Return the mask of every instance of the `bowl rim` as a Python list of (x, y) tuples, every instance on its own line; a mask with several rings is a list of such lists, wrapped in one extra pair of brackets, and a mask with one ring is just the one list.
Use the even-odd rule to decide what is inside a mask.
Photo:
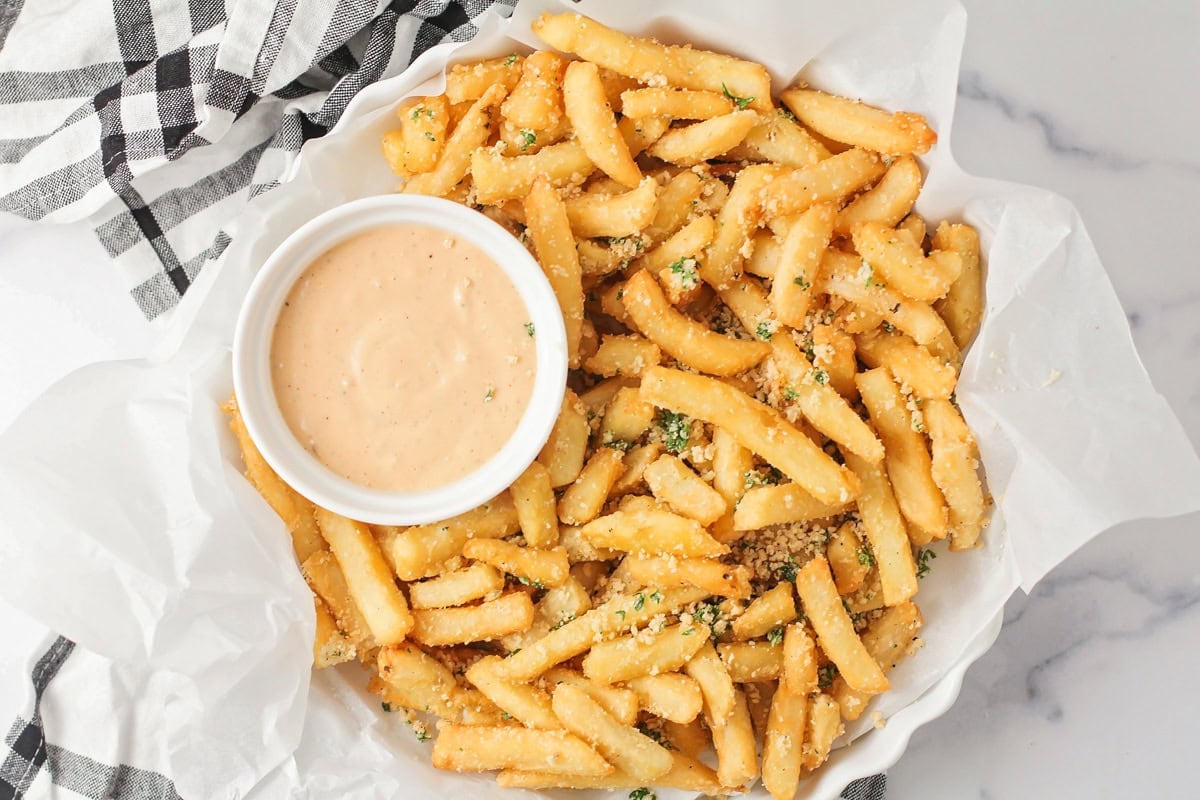
[[(566, 388), (567, 366), (566, 332), (558, 301), (543, 271), (524, 245), (503, 227), (471, 208), (441, 198), (393, 193), (358, 199), (333, 207), (300, 226), (270, 253), (254, 278), (239, 310), (232, 351), (234, 392), (248, 431), (267, 463), (287, 483), (312, 502), (361, 522), (390, 525), (416, 525), (447, 519), (482, 504), (507, 489), (538, 455), (557, 419)], [(510, 438), (487, 462), (453, 482), (429, 489), (400, 492), (364, 487), (334, 472), (304, 448), (291, 432), (276, 401), (269, 368), (269, 354), (275, 323), (287, 293), (318, 256), (337, 244), (372, 228), (404, 224), (427, 225), (469, 242), (484, 252), (506, 273), (525, 306), (535, 331), (537, 368), (530, 400)]]

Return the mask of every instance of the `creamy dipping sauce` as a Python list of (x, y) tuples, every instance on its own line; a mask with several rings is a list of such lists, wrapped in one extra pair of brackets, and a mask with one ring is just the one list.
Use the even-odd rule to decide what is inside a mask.
[(528, 310), (505, 272), (479, 248), (447, 231), (419, 225), (394, 225), (367, 230), (338, 244), (311, 264), (291, 289), (275, 325), (270, 354), (274, 392), (285, 421), (300, 443), (331, 470), (362, 486), (389, 491), (425, 490), (448, 484), (477, 469), (499, 451), (515, 431), (531, 398), (536, 370), (535, 335)]

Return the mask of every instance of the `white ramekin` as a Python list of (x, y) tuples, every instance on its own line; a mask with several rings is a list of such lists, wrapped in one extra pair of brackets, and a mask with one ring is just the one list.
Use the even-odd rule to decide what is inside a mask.
[[(233, 343), (233, 383), (246, 427), (267, 462), (290, 486), (315, 503), (353, 519), (376, 524), (407, 525), (438, 521), (470, 509), (505, 490), (539, 454), (558, 415), (565, 389), (567, 366), (566, 336), (558, 302), (538, 263), (510, 233), (483, 215), (457, 203), (426, 196), (395, 194), (364, 198), (334, 208), (314, 218), (292, 233), (268, 258), (256, 276), (242, 304)], [(269, 367), (269, 356), (274, 326), (280, 309), (292, 285), (315, 259), (338, 243), (358, 233), (379, 226), (404, 223), (431, 226), (471, 242), (492, 257), (513, 283), (535, 327), (537, 370), (530, 402), (514, 433), (498, 453), (479, 468), (451, 484), (423, 491), (399, 492), (366, 488), (335, 473), (310, 454), (291, 433), (276, 402)], [(426, 424), (426, 420), (413, 420), (414, 425)], [(446, 431), (447, 440), (456, 432)]]

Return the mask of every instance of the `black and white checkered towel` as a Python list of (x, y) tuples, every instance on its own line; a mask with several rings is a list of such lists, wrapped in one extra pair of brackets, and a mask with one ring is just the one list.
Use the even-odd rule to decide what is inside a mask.
[[(375, 80), (400, 73), (418, 54), (441, 42), (470, 40), (486, 12), (507, 13), (516, 0), (225, 0), (121, 0), (63, 3), (50, 0), (0, 0), (0, 209), (32, 219), (65, 222), (87, 220), (127, 280), (132, 297), (149, 319), (171, 310), (205, 266), (219, 258), (235, 234), (239, 213), (250, 198), (286, 181), (303, 142), (328, 132), (357, 92)], [(4, 701), (17, 712), (0, 751), (0, 799), (41, 797), (173, 800), (178, 796), (151, 728), (108, 721), (98, 711), (121, 703), (122, 680), (93, 678), (114, 666), (52, 634), (24, 644), (30, 654), (21, 686), (5, 686)], [(886, 790), (883, 775), (851, 784), (842, 795), (849, 800), (882, 800)], [(109, 688), (111, 696), (97, 696), (97, 685)]]

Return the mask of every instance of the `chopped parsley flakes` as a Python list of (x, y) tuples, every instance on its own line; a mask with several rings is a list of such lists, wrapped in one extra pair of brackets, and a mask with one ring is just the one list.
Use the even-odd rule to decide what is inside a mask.
[(659, 413), (656, 421), (663, 434), (664, 445), (669, 452), (676, 454), (683, 452), (688, 446), (691, 434), (691, 423), (683, 414), (679, 414), (663, 409)]
[(528, 322), (524, 324), (524, 328), (528, 336), (533, 337), (535, 334), (535, 328), (533, 322)]
[(769, 321), (764, 321), (759, 323), (756, 329), (756, 334), (762, 341), (770, 341), (774, 333), (774, 325)]
[(829, 378), (828, 371), (818, 368), (811, 373), (814, 381), (820, 385), (825, 386), (828, 382)]
[(737, 106), (739, 110), (744, 110), (752, 103), (756, 100), (755, 96), (744, 97), (738, 96), (733, 94), (723, 82), (722, 84), (722, 92), (724, 96), (734, 102)]
[(805, 280), (803, 276), (798, 276), (793, 279), (793, 283), (801, 288), (801, 290), (806, 291), (811, 288), (811, 284), (809, 281)]
[(657, 800), (656, 794), (649, 789), (644, 787), (642, 787), (629, 792), (629, 800)]
[(777, 646), (782, 643), (784, 636), (784, 628), (781, 626), (776, 626), (767, 633), (768, 642), (773, 646)]
[(837, 667), (832, 664), (826, 664), (818, 669), (818, 685), (820, 689), (825, 689), (833, 685), (834, 680), (838, 673)]
[(506, 66), (512, 66), (517, 60), (519, 56), (515, 53), (511, 54), (505, 59), (504, 64)]
[(424, 137), (428, 140), (432, 142), (436, 142), (436, 138), (434, 134), (429, 131), (424, 131)]
[(917, 575), (918, 579), (922, 579), (930, 573), (931, 569), (930, 561), (937, 558), (936, 552), (922, 548), (917, 550), (915, 557), (917, 568)]
[(534, 131), (527, 129), (520, 129), (518, 133), (520, 140), (520, 151), (525, 153), (526, 149), (536, 143), (537, 137)]
[(670, 264), (668, 268), (673, 275), (677, 275), (679, 283), (681, 289), (688, 290), (696, 287), (699, 283), (699, 277), (696, 267), (697, 263), (694, 257), (683, 257)]
[(862, 565), (869, 567), (875, 566), (875, 558), (869, 549), (865, 545), (857, 551), (858, 562)]

